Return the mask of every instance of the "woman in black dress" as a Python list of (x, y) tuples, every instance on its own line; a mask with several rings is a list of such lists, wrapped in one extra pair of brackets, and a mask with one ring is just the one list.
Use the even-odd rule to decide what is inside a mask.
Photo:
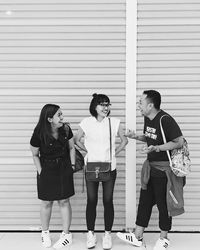
[(42, 242), (44, 247), (51, 247), (51, 239), (49, 233), (49, 225), (52, 211), (53, 201), (58, 201), (62, 218), (63, 226), (63, 231), (58, 241), (52, 246), (56, 249), (59, 249), (72, 243), (72, 236), (69, 230), (71, 222), (72, 212), (69, 198), (74, 195), (73, 170), (75, 162), (75, 151), (73, 138), (73, 134), (70, 127), (66, 133), (62, 112), (59, 106), (54, 104), (46, 104), (41, 111), (39, 120), (37, 125), (35, 128), (30, 141), (33, 158), (37, 171), (37, 185), (38, 197), (41, 201), (41, 206), (40, 215), (42, 227)]

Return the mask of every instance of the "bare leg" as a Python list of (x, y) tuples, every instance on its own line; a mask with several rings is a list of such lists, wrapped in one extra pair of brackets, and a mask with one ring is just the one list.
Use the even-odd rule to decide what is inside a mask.
[(134, 232), (137, 239), (139, 239), (143, 238), (143, 235), (145, 228), (140, 226), (136, 225), (135, 232)]
[(45, 231), (49, 229), (49, 225), (52, 211), (53, 201), (41, 201), (40, 213), (40, 217), (42, 226), (42, 230)]
[(70, 225), (71, 225), (72, 213), (70, 201), (69, 199), (64, 199), (66, 200), (62, 200), (58, 201), (58, 206), (59, 204), (62, 219), (63, 227), (63, 232), (67, 233), (67, 234), (69, 233)]
[(160, 238), (163, 238), (168, 239), (167, 235), (168, 237), (168, 231), (161, 231), (160, 234)]

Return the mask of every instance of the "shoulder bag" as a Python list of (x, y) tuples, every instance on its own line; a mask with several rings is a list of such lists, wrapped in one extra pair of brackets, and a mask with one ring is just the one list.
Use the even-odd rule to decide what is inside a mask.
[[(167, 152), (166, 150), (169, 159), (170, 167), (174, 174), (179, 177), (183, 177), (187, 175), (190, 171), (191, 173), (191, 161), (189, 157), (189, 153), (188, 144), (185, 138), (184, 137), (184, 142), (182, 147), (181, 148), (173, 149), (171, 152), (171, 157), (168, 149)], [(167, 143), (161, 120), (163, 116), (167, 116), (168, 115), (163, 115), (160, 119), (160, 126), (163, 139), (163, 143)]]

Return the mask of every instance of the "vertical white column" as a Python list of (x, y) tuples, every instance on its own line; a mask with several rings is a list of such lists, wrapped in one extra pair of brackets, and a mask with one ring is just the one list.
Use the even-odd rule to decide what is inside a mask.
[[(126, 127), (136, 130), (136, 79), (137, 43), (137, 0), (127, 0), (126, 3)], [(126, 229), (128, 230), (133, 228), (135, 224), (136, 210), (136, 144), (135, 140), (129, 139), (129, 143), (126, 148)]]

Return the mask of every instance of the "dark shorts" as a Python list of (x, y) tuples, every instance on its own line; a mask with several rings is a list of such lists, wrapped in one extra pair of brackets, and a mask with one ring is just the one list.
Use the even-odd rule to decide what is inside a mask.
[(41, 175), (37, 174), (37, 184), (38, 198), (42, 200), (52, 201), (66, 199), (74, 195), (74, 190), (73, 171), (70, 162), (66, 160), (60, 159), (50, 160), (46, 160), (42, 159), (41, 162), (42, 170), (40, 174)]

